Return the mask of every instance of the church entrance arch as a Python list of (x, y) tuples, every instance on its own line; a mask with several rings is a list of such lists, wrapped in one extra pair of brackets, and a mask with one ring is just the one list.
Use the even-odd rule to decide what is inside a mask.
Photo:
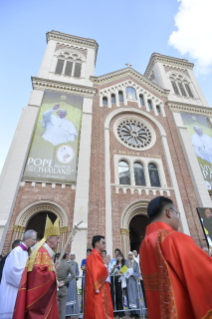
[(125, 256), (127, 256), (128, 252), (135, 249), (138, 250), (141, 242), (143, 240), (145, 233), (146, 226), (149, 224), (149, 219), (147, 215), (147, 208), (149, 201), (145, 200), (140, 200), (142, 201), (137, 201), (130, 204), (125, 210), (122, 215), (121, 222), (121, 249)]
[(65, 242), (67, 237), (68, 225), (68, 217), (65, 211), (62, 206), (55, 202), (51, 201), (38, 201), (32, 203), (23, 209), (19, 214), (16, 219), (13, 234), (11, 240), (10, 247), (15, 239), (21, 239), (25, 231), (29, 229), (33, 229), (38, 232), (38, 240), (42, 239), (43, 237), (45, 225), (46, 218), (47, 214), (53, 223), (57, 217), (59, 218), (60, 228), (60, 242), (57, 249), (59, 251)]
[(146, 215), (142, 214), (140, 214), (133, 217), (130, 222), (129, 228), (130, 234), (129, 232), (130, 242), (130, 249), (131, 251), (135, 250), (139, 251), (140, 244), (141, 244), (143, 239), (144, 239), (146, 228), (146, 227), (149, 223), (149, 219)]
[(37, 239), (40, 240), (43, 238), (44, 234), (46, 220), (47, 214), (48, 216), (52, 222), (53, 224), (57, 218), (57, 214), (56, 216), (55, 213), (44, 211), (42, 212), (40, 212), (35, 215), (28, 221), (25, 231), (32, 229), (36, 231), (37, 233)]

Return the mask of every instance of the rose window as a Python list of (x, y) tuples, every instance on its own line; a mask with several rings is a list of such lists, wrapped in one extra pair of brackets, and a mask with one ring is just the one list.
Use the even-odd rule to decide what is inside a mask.
[(119, 137), (121, 141), (127, 145), (136, 149), (140, 149), (144, 148), (148, 145), (149, 145), (152, 139), (151, 133), (148, 127), (144, 124), (139, 121), (131, 119), (123, 121), (118, 125), (117, 132)]

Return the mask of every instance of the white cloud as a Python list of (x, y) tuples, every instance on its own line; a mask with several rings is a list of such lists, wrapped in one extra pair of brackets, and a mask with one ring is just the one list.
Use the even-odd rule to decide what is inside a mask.
[(169, 44), (178, 50), (182, 55), (189, 54), (191, 58), (196, 59), (195, 63), (198, 72), (203, 73), (208, 73), (212, 65), (212, 0), (176, 0), (180, 2), (179, 10), (175, 17), (175, 24), (178, 29), (177, 31), (173, 31), (169, 38)]

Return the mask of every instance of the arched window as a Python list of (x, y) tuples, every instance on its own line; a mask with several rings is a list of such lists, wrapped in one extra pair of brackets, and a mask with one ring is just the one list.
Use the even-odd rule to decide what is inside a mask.
[(57, 74), (62, 74), (63, 69), (65, 60), (59, 59), (58, 60), (55, 72)]
[(127, 87), (126, 91), (127, 93), (127, 99), (130, 100), (136, 100), (136, 94), (134, 88), (130, 87)]
[(134, 164), (134, 171), (135, 185), (140, 185), (144, 186), (146, 185), (145, 181), (144, 170), (143, 165), (137, 162), (135, 163)]
[(156, 108), (158, 114), (161, 114), (161, 110), (159, 105), (157, 105)]
[(143, 106), (144, 106), (144, 99), (142, 94), (139, 95), (140, 105)]
[(151, 100), (148, 100), (148, 106), (149, 110), (152, 110), (153, 109)]
[(177, 85), (175, 81), (171, 81), (174, 92), (176, 95), (180, 95), (179, 92)]
[(148, 166), (149, 175), (150, 179), (150, 182), (151, 186), (158, 187), (160, 187), (160, 182), (157, 168), (154, 164), (150, 163)]
[(185, 83), (185, 85), (187, 92), (189, 96), (189, 97), (194, 98), (193, 94), (189, 85), (190, 84)]
[(76, 62), (75, 65), (74, 73), (74, 77), (80, 78), (81, 76), (81, 70), (82, 64), (78, 62)]
[(103, 97), (103, 105), (107, 106), (108, 105), (108, 101), (107, 97)]
[(128, 163), (124, 161), (120, 161), (119, 164), (118, 169), (119, 167), (119, 183), (125, 185), (130, 185), (130, 172)]
[(71, 76), (73, 67), (73, 61), (67, 61), (65, 69), (65, 75), (67, 76)]
[(182, 82), (178, 82), (178, 85), (180, 89), (182, 96), (187, 97), (187, 96), (184, 86)]
[(116, 99), (115, 94), (111, 94), (111, 104), (116, 104)]
[(121, 91), (119, 91), (118, 94), (119, 98), (119, 102), (124, 102), (123, 96), (123, 92)]

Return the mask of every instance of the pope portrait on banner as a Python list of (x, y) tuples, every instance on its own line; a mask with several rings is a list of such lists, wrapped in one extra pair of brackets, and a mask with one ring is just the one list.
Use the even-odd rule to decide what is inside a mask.
[(194, 126), (193, 128), (196, 133), (191, 136), (191, 142), (193, 146), (196, 156), (197, 156), (207, 161), (212, 164), (212, 138), (209, 136), (205, 134), (203, 134), (203, 132), (201, 128), (197, 126)]
[[(74, 141), (76, 136), (78, 136), (77, 130), (72, 122), (66, 119), (67, 113), (68, 112), (64, 109), (60, 109), (60, 104), (57, 104), (51, 109), (44, 112), (42, 120), (40, 122), (45, 130), (44, 134), (42, 136), (43, 139), (49, 142), (55, 146), (59, 145), (59, 144), (68, 142), (69, 141)], [(57, 116), (53, 115), (54, 113), (58, 108), (57, 115)]]

